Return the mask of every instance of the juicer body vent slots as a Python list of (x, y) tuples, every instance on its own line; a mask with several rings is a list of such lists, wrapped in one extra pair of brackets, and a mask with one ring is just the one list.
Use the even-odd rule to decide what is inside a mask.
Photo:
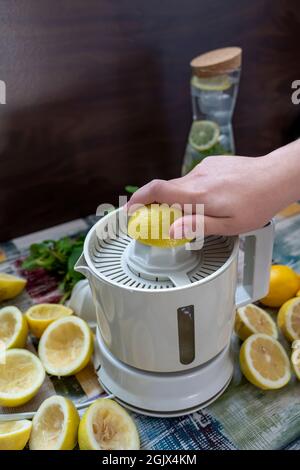
[[(273, 227), (272, 223), (245, 236), (244, 275), (242, 283), (238, 282), (239, 237), (207, 236), (200, 249), (187, 250), (185, 246), (167, 249), (148, 246), (131, 239), (117, 224), (123, 214), (123, 208), (101, 219), (92, 227), (85, 240), (83, 253), (77, 263), (76, 269), (85, 275), (88, 279), (97, 319), (97, 352), (101, 364), (99, 379), (104, 388), (115, 396), (121, 403), (138, 412), (151, 415), (168, 416), (186, 414), (207, 405), (221, 394), (229, 384), (233, 371), (233, 362), (230, 351), (230, 344), (236, 308), (263, 297), (268, 290), (269, 272), (272, 255)], [(192, 241), (189, 248), (198, 248)]]

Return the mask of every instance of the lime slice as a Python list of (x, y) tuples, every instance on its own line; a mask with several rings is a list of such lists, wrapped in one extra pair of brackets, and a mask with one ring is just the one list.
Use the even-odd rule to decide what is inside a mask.
[(232, 86), (230, 79), (227, 75), (218, 75), (220, 76), (210, 77), (202, 77), (200, 78), (196, 76), (193, 76), (191, 80), (191, 84), (196, 88), (206, 91), (223, 91), (228, 89)]
[(202, 120), (198, 121), (194, 121), (189, 136), (189, 142), (192, 147), (196, 150), (201, 151), (207, 150), (214, 146), (218, 141), (220, 133), (219, 126), (215, 122), (206, 120)]

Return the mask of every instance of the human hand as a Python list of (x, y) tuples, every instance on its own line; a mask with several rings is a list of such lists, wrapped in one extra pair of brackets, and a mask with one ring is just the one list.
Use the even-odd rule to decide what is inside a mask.
[[(254, 158), (233, 156), (211, 156), (205, 159), (188, 174), (183, 177), (167, 181), (163, 180), (153, 180), (137, 191), (131, 198), (127, 206), (129, 211), (134, 204), (165, 203), (171, 205), (176, 203), (181, 205), (188, 204), (204, 204), (204, 215), (202, 219), (202, 226), (199, 232), (208, 235), (234, 235), (248, 232), (264, 225), (281, 209), (294, 200), (289, 187), (289, 179), (284, 171), (280, 170), (276, 151), (266, 156)], [(197, 223), (199, 223), (195, 213), (191, 213), (175, 221), (170, 230), (170, 236), (174, 238), (182, 238), (184, 233), (188, 238), (188, 234), (197, 231)]]

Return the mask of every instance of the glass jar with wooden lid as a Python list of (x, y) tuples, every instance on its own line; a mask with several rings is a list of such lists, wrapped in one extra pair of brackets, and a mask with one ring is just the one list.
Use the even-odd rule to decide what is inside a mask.
[(192, 69), (191, 86), (191, 92), (193, 116), (193, 122), (190, 130), (183, 163), (182, 174), (186, 174), (205, 158), (211, 155), (229, 155), (235, 153), (234, 138), (232, 128), (232, 118), (237, 96), (241, 67), (242, 50), (238, 47), (227, 47), (205, 53), (193, 59), (190, 64)]

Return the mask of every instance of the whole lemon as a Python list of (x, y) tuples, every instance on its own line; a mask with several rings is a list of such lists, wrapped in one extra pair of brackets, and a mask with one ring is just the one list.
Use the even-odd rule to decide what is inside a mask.
[(288, 266), (280, 265), (274, 265), (271, 267), (270, 278), (269, 291), (267, 295), (259, 301), (269, 307), (280, 307), (288, 300), (295, 296), (300, 286), (299, 277), (295, 271)]

